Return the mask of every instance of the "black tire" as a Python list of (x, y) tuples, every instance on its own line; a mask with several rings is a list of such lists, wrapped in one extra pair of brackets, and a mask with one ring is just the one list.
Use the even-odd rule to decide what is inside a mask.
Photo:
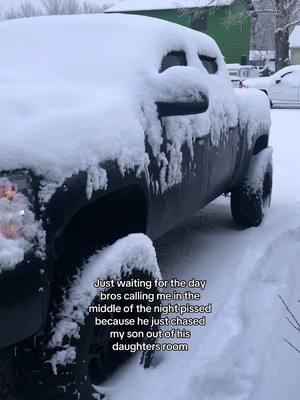
[(232, 190), (231, 195), (231, 210), (234, 221), (240, 226), (245, 227), (256, 227), (260, 225), (264, 217), (266, 208), (270, 207), (271, 200), (273, 176), (272, 163), (272, 152), (271, 147), (263, 150), (252, 158), (249, 170), (247, 175), (241, 183)]
[(17, 369), (15, 367), (15, 358), (14, 349), (10, 348), (9, 349), (1, 350), (0, 355), (0, 400), (23, 400), (23, 397), (18, 387), (19, 377), (17, 373)]
[[(19, 348), (16, 360), (16, 365), (19, 371), (21, 388), (25, 400), (75, 400), (79, 399), (86, 400), (102, 399), (104, 396), (96, 393), (92, 385), (99, 385), (114, 371), (128, 359), (133, 353), (129, 351), (112, 351), (112, 345), (116, 342), (130, 344), (141, 340), (134, 339), (125, 341), (109, 338), (110, 330), (124, 330), (124, 327), (96, 327), (94, 321), (95, 317), (102, 318), (108, 317), (104, 314), (87, 314), (75, 335), (63, 338), (63, 346), (57, 347), (49, 346), (49, 340), (52, 336), (54, 327), (60, 318), (60, 314), (63, 304), (58, 307), (54, 305), (52, 321), (43, 337), (38, 340), (34, 347), (30, 344), (25, 344)], [(157, 290), (153, 283), (150, 289), (133, 288), (127, 289), (112, 288), (107, 292), (142, 292), (153, 293), (155, 301), (150, 303), (141, 300), (131, 301), (114, 301), (113, 304), (123, 306), (131, 304), (160, 305), (156, 298)], [(130, 273), (121, 271), (120, 280), (136, 279), (149, 281), (154, 279), (151, 272), (133, 269)], [(75, 359), (63, 365), (53, 365), (50, 361), (56, 353), (63, 351), (70, 352), (75, 351)], [(154, 351), (143, 352), (141, 362), (145, 368), (150, 367)], [(149, 318), (149, 314), (145, 315), (135, 312), (131, 314), (125, 314), (127, 318)], [(74, 282), (69, 282), (68, 286), (62, 287), (61, 293), (67, 293)], [(93, 300), (95, 304), (112, 304), (108, 301), (100, 301), (97, 297)], [(151, 328), (145, 325), (144, 330), (159, 330), (158, 326)], [(141, 326), (130, 326), (130, 330), (141, 330)], [(155, 343), (157, 339), (149, 339), (146, 343)], [(154, 312), (151, 316), (159, 318), (160, 314)], [(118, 313), (118, 318), (125, 317), (122, 313)]]

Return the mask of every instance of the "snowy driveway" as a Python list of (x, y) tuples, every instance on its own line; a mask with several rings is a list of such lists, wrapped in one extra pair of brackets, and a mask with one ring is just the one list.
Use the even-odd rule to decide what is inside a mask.
[(298, 175), (300, 171), (300, 110), (272, 110), (272, 127), (271, 144), (274, 149), (274, 189), (271, 209), (261, 227), (244, 230), (237, 228), (232, 221), (228, 198), (220, 198), (200, 212), (197, 216), (182, 224), (159, 240), (156, 245), (160, 265), (164, 279), (175, 277), (181, 279), (208, 279), (207, 288), (203, 294), (202, 303), (213, 302), (213, 314), (208, 316), (207, 327), (193, 327), (189, 352), (166, 352), (157, 354), (152, 369), (142, 370), (135, 357), (106, 384), (110, 400), (161, 400), (247, 400), (290, 400), (298, 397), (300, 387), (299, 378), (300, 356), (283, 341), (284, 336), (300, 347), (300, 335), (294, 334), (293, 329), (285, 319), (286, 312), (277, 295), (281, 294), (300, 318), (300, 305), (296, 302), (300, 297), (300, 180)]

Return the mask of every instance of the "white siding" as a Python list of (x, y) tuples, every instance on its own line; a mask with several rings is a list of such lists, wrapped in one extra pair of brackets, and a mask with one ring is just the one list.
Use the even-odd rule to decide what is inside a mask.
[(291, 63), (292, 65), (299, 64), (300, 66), (300, 48), (294, 48), (292, 49), (291, 50)]

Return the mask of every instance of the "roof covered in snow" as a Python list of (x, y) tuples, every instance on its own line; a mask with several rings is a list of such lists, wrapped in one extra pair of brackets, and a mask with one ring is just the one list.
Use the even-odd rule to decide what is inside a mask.
[(289, 40), (290, 44), (290, 48), (300, 48), (300, 25), (296, 26), (290, 36)]
[(234, 0), (123, 0), (106, 10), (106, 12), (117, 12), (134, 11), (153, 10), (174, 9), (193, 8), (204, 7), (227, 6), (232, 4)]

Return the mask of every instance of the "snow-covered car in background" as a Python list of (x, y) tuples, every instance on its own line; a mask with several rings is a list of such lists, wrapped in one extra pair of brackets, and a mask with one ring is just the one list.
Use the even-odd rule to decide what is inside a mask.
[(227, 66), (229, 74), (232, 84), (234, 88), (238, 88), (242, 87), (242, 82), (246, 79), (259, 77), (259, 69), (251, 65), (229, 64), (227, 64)]
[(270, 77), (263, 77), (245, 80), (242, 86), (245, 88), (253, 88), (258, 89), (266, 93), (269, 99), (271, 105), (276, 106), (300, 106), (300, 65), (292, 65), (284, 68), (278, 71)]
[[(17, 346), (19, 376), (31, 374), (22, 381), (31, 385), (22, 388), (28, 399), (94, 399), (94, 385), (99, 383), (129, 355), (130, 351), (115, 353), (111, 349), (110, 327), (96, 327), (87, 309), (98, 299), (99, 291), (92, 285), (96, 278), (149, 280), (160, 277), (154, 250), (148, 237), (154, 240), (222, 194), (231, 192), (231, 210), (236, 223), (245, 227), (258, 226), (263, 219), (265, 207), (269, 206), (272, 186), (272, 151), (268, 146), (270, 119), (269, 104), (265, 95), (257, 91), (233, 90), (222, 54), (214, 41), (206, 35), (165, 21), (138, 16), (112, 15), (41, 17), (0, 23), (1, 64), (0, 69), (0, 325), (0, 349)], [(153, 351), (146, 349), (145, 366), (149, 366)], [(91, 256), (105, 245), (105, 250)]]

